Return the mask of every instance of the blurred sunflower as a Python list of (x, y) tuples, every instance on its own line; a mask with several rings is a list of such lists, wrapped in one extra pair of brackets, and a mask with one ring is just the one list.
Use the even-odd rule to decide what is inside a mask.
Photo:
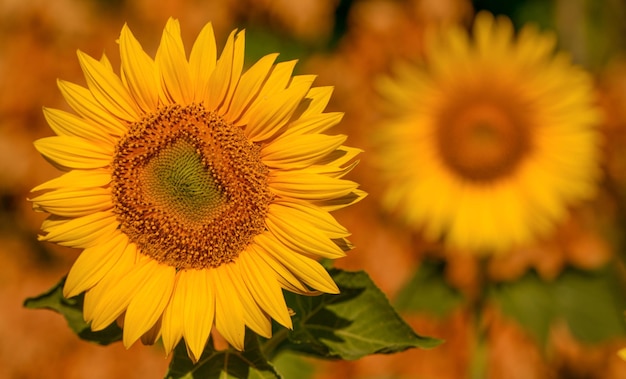
[(582, 70), (572, 65), (565, 54), (553, 54), (556, 39), (552, 34), (540, 33), (533, 26), (525, 26), (515, 40), (513, 26), (509, 19), (481, 12), (476, 17), (471, 38), (460, 26), (448, 26), (427, 40), (425, 66), (415, 67), (406, 65), (399, 68), (396, 79), (384, 78), (379, 87), (386, 98), (390, 114), (382, 128), (378, 160), (389, 185), (383, 200), (384, 207), (400, 214), (408, 224), (420, 229), (430, 239), (442, 238), (450, 247), (482, 253), (502, 251), (528, 242), (546, 233), (567, 214), (567, 207), (593, 195), (598, 177), (599, 133), (596, 128), (600, 115), (594, 104), (591, 78)]
[(43, 224), (41, 240), (84, 249), (67, 276), (63, 294), (69, 298), (84, 292), (84, 316), (94, 330), (103, 329), (118, 318), (124, 329), (123, 342), (127, 348), (139, 339), (150, 344), (160, 335), (168, 355), (183, 337), (191, 359), (199, 359), (213, 325), (233, 347), (242, 350), (246, 325), (261, 336), (271, 336), (271, 317), (286, 327), (293, 325), (282, 294), (282, 288), (301, 294), (337, 293), (337, 286), (315, 257), (338, 258), (350, 248), (347, 231), (328, 212), (356, 202), (365, 196), (356, 183), (340, 178), (355, 165), (351, 161), (361, 150), (343, 146), (346, 136), (320, 134), (340, 121), (342, 113), (323, 113), (333, 87), (311, 87), (314, 75), (292, 76), (295, 61), (275, 63), (278, 53), (264, 56), (243, 74), (244, 32), (232, 31), (218, 60), (212, 24), (203, 27), (187, 60), (178, 21), (169, 19), (154, 59), (147, 55), (126, 25), (120, 35), (121, 74), (118, 78), (106, 57), (97, 60), (79, 51), (78, 56), (88, 88), (59, 80), (60, 91), (77, 115), (54, 109), (44, 109), (47, 121), (57, 135), (35, 141), (36, 149), (66, 174), (32, 189), (46, 192), (32, 199), (35, 210), (52, 214)]

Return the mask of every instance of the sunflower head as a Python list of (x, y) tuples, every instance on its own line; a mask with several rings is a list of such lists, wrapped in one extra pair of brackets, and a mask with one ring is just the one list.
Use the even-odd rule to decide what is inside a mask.
[(388, 186), (383, 200), (384, 207), (399, 214), (406, 222), (432, 239), (442, 239), (449, 247), (480, 252), (500, 252), (529, 242), (550, 231), (567, 213), (568, 207), (592, 196), (599, 174), (599, 113), (594, 103), (591, 77), (582, 70), (571, 64), (566, 54), (554, 53), (555, 39), (552, 34), (538, 32), (534, 26), (524, 26), (516, 36), (509, 19), (481, 12), (476, 17), (471, 34), (456, 25), (446, 26), (427, 39), (424, 64), (401, 66), (394, 78), (384, 78), (380, 86), (390, 113), (380, 133), (379, 161)]
[(312, 86), (314, 75), (293, 76), (294, 61), (276, 63), (277, 54), (266, 55), (244, 72), (244, 32), (232, 31), (219, 58), (211, 24), (202, 29), (187, 58), (177, 20), (169, 19), (155, 57), (147, 55), (126, 25), (119, 36), (121, 71), (117, 75), (104, 55), (99, 61), (79, 51), (78, 58), (85, 75), (87, 87), (59, 80), (60, 90), (75, 114), (51, 108), (43, 111), (56, 136), (36, 140), (35, 147), (64, 174), (35, 188), (34, 209), (51, 214), (42, 226), (40, 239), (83, 250), (67, 276), (63, 294), (69, 298), (84, 292), (84, 317), (96, 331), (117, 320), (124, 324), (123, 343), (128, 347), (140, 338), (149, 343), (161, 335), (167, 354), (183, 337), (192, 360), (200, 357), (212, 328), (216, 328), (234, 348), (243, 349), (245, 327), (269, 338), (272, 318), (291, 328), (291, 317), (282, 294), (283, 288), (300, 294), (337, 293), (337, 286), (315, 258), (339, 258), (350, 248), (348, 233), (328, 212), (353, 204), (366, 196), (354, 182), (342, 178), (353, 166), (352, 162), (360, 150), (343, 145), (347, 136), (322, 134), (341, 120), (342, 113), (324, 113), (333, 88)]

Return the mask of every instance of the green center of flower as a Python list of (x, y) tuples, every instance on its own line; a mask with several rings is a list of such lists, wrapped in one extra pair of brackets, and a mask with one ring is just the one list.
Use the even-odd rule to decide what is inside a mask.
[(532, 125), (522, 103), (517, 104), (514, 99), (499, 98), (495, 96), (471, 97), (466, 93), (467, 98), (452, 98), (447, 109), (441, 112), (437, 129), (437, 139), (438, 147), (442, 160), (451, 170), (464, 179), (480, 182), (489, 182), (500, 179), (514, 172), (516, 168), (530, 150), (531, 145), (530, 138)]
[(261, 162), (260, 147), (247, 140), (242, 129), (224, 122), (220, 117), (198, 105), (183, 107), (176, 105), (161, 109), (129, 127), (129, 132), (119, 141), (112, 164), (112, 191), (114, 210), (117, 214), (121, 230), (137, 245), (140, 252), (160, 262), (180, 269), (216, 267), (235, 260), (255, 236), (265, 231), (265, 215), (273, 197), (267, 183), (268, 168)]
[(218, 210), (225, 198), (212, 173), (208, 171), (202, 161), (202, 156), (191, 143), (185, 140), (177, 140), (171, 146), (165, 147), (161, 153), (149, 161), (142, 173), (142, 181), (144, 185), (145, 194), (152, 203), (190, 222), (200, 222)]

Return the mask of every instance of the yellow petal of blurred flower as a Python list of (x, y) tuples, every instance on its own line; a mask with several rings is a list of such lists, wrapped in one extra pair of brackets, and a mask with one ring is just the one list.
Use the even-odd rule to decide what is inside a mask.
[(568, 206), (593, 197), (599, 176), (599, 111), (593, 103), (592, 81), (588, 74), (571, 64), (566, 54), (553, 54), (555, 39), (552, 34), (539, 32), (534, 26), (524, 26), (516, 37), (511, 21), (504, 17), (494, 18), (490, 13), (482, 12), (476, 16), (471, 35), (457, 25), (446, 26), (429, 37), (425, 47), (426, 63), (420, 66), (402, 65), (394, 78), (383, 78), (379, 89), (386, 98), (388, 116), (381, 126), (377, 161), (387, 185), (383, 205), (432, 240), (442, 239), (449, 247), (481, 253), (497, 253), (526, 244), (547, 233), (568, 214)]

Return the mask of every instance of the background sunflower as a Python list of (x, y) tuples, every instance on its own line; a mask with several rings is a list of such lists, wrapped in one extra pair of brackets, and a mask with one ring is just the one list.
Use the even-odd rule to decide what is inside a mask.
[(585, 72), (571, 64), (567, 56), (553, 53), (555, 38), (528, 25), (514, 36), (512, 23), (508, 18), (481, 11), (476, 17), (470, 33), (451, 25), (433, 33), (427, 41), (424, 61), (414, 67), (406, 64), (398, 68), (396, 75), (381, 82), (380, 90), (388, 109), (387, 119), (381, 122), (376, 153), (382, 177), (388, 182), (383, 205), (432, 240), (442, 239), (450, 247), (479, 254), (495, 254), (530, 243), (550, 232), (567, 215), (568, 207), (593, 197), (599, 176), (601, 141), (599, 127), (601, 116), (593, 95), (591, 79)]

